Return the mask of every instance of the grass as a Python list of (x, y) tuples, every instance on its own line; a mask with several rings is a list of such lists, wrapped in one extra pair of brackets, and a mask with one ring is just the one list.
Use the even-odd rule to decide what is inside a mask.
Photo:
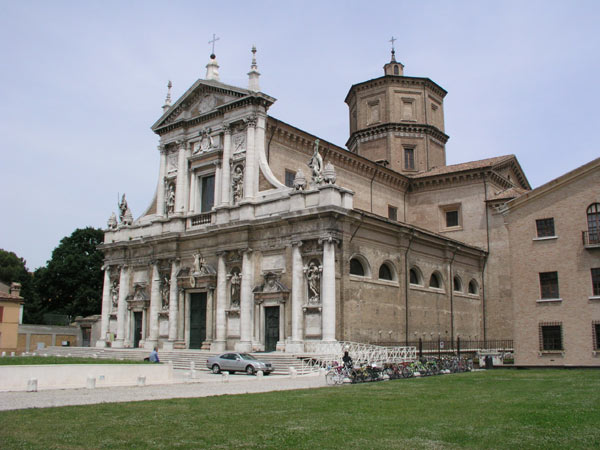
[(431, 448), (600, 448), (600, 370), (500, 370), (295, 391), (188, 399), (180, 399), (0, 412), (0, 448), (255, 448), (344, 449)]
[(149, 362), (141, 360), (124, 360), (104, 359), (80, 357), (36, 356), (17, 356), (13, 357), (0, 357), (0, 366), (5, 365), (38, 365), (71, 364), (148, 364)]

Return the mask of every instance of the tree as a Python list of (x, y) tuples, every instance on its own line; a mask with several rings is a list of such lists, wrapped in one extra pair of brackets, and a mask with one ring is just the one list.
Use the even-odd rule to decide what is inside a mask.
[[(20, 296), (25, 299), (24, 308), (24, 321), (30, 323), (35, 323), (28, 320), (28, 312), (36, 302), (37, 298), (33, 281), (32, 275), (28, 270), (26, 266), (26, 262), (23, 258), (18, 256), (13, 252), (0, 249), (0, 281), (10, 286), (12, 282), (17, 282), (21, 284), (21, 291)], [(41, 317), (30, 318), (36, 320), (41, 319)]]
[(38, 269), (34, 275), (35, 289), (39, 295), (41, 302), (41, 308), (46, 312), (75, 316), (80, 315), (84, 316), (101, 313), (101, 303), (103, 279), (102, 269), (103, 255), (97, 248), (103, 241), (103, 230), (88, 227), (83, 229), (76, 229), (70, 236), (63, 238), (53, 252), (50, 260), (45, 268)]

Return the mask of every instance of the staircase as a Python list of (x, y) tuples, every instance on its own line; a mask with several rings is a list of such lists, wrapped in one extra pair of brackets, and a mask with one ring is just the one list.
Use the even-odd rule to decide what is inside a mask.
[[(48, 347), (35, 352), (40, 355), (63, 356), (121, 360), (142, 360), (149, 355), (149, 351), (145, 349), (121, 349), (86, 347)], [(206, 365), (206, 361), (209, 357), (217, 355), (218, 353), (200, 350), (174, 350), (170, 351), (160, 350), (159, 355), (160, 360), (165, 363), (172, 362), (174, 369), (190, 370), (192, 361), (197, 371), (209, 371)], [(274, 369), (272, 373), (279, 375), (288, 375), (290, 366), (294, 368), (299, 375), (311, 373), (311, 369), (303, 366), (302, 357), (286, 353), (272, 352), (270, 353), (253, 353), (252, 355), (258, 359), (272, 363)]]

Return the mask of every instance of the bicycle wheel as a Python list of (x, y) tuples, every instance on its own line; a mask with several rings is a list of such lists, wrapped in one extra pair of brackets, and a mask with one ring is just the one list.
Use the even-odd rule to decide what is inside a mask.
[(326, 375), (326, 384), (328, 385), (332, 385), (336, 384), (336, 377), (337, 373), (333, 371), (329, 371)]

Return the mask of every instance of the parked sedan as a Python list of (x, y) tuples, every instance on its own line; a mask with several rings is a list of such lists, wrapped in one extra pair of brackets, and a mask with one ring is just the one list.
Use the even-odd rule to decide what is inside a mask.
[(247, 374), (252, 375), (261, 370), (265, 375), (269, 375), (273, 371), (273, 367), (271, 363), (259, 360), (249, 354), (245, 353), (229, 352), (231, 353), (224, 353), (220, 355), (207, 358), (207, 367), (212, 370), (213, 373), (217, 374), (223, 371), (227, 371), (232, 374), (236, 372), (240, 372), (245, 371)]

